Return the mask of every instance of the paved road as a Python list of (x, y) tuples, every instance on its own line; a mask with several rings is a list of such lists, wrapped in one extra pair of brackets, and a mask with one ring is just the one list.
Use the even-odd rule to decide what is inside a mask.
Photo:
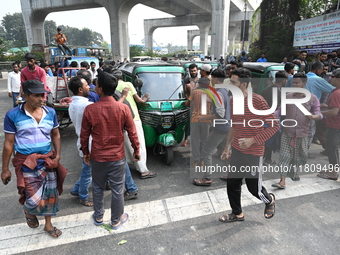
[[(276, 216), (270, 220), (264, 219), (263, 214), (264, 205), (249, 195), (245, 188), (241, 198), (247, 221), (229, 224), (220, 223), (217, 219), (224, 211), (229, 209), (224, 182), (218, 179), (214, 180), (212, 187), (197, 187), (192, 185), (189, 171), (190, 153), (189, 148), (176, 147), (174, 155), (176, 161), (170, 166), (164, 165), (160, 158), (149, 151), (148, 164), (150, 170), (157, 172), (158, 176), (153, 179), (141, 180), (137, 171), (131, 170), (139, 189), (139, 196), (137, 200), (127, 202), (125, 210), (131, 217), (129, 222), (117, 231), (111, 234), (103, 228), (94, 226), (90, 219), (92, 210), (81, 205), (68, 193), (79, 176), (80, 162), (76, 149), (76, 138), (72, 125), (61, 132), (62, 140), (62, 163), (70, 170), (64, 187), (65, 191), (60, 198), (60, 211), (54, 221), (56, 226), (63, 230), (63, 235), (55, 240), (43, 233), (43, 224), (37, 229), (29, 229), (25, 223), (22, 208), (18, 202), (18, 197), (14, 180), (6, 186), (0, 185), (1, 212), (0, 225), (0, 254), (96, 254), (250, 254), (339, 254), (340, 220), (338, 215), (339, 209), (340, 182), (317, 179), (314, 173), (302, 173), (300, 182), (287, 181), (287, 190), (274, 190), (269, 186), (279, 177), (276, 173), (264, 173), (265, 187), (274, 192), (278, 200)], [(5, 80), (0, 80), (0, 128), (3, 129), (3, 118), (7, 110), (11, 109), (11, 99), (7, 97)], [(309, 163), (327, 165), (327, 157), (320, 155), (321, 146), (312, 145)], [(109, 208), (110, 192), (105, 194), (105, 206)], [(3, 144), (3, 132), (0, 138), (1, 151)], [(127, 240), (125, 244), (117, 245), (122, 240)], [(106, 210), (107, 218), (110, 210)], [(276, 160), (279, 154), (275, 154)]]

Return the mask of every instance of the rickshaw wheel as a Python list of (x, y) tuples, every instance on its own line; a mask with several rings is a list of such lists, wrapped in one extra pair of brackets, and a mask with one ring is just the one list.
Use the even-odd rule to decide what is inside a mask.
[(171, 146), (167, 147), (164, 147), (165, 150), (163, 151), (165, 152), (163, 156), (163, 157), (165, 164), (170, 165), (171, 165), (171, 164), (173, 161), (173, 147)]

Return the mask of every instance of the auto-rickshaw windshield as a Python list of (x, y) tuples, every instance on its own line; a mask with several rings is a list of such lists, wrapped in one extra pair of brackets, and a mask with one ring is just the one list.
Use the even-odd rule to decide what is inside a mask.
[(179, 86), (182, 84), (182, 73), (142, 73), (138, 74), (143, 83), (141, 90), (142, 96), (149, 92), (149, 101), (168, 100), (171, 96), (171, 100), (178, 100), (186, 98), (184, 94), (183, 86)]

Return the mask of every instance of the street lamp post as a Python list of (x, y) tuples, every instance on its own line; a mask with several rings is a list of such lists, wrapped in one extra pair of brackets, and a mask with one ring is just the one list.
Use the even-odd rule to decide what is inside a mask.
[(244, 51), (245, 34), (246, 24), (246, 20), (247, 4), (247, 0), (245, 0), (244, 13), (244, 22), (243, 26), (242, 41), (242, 51)]

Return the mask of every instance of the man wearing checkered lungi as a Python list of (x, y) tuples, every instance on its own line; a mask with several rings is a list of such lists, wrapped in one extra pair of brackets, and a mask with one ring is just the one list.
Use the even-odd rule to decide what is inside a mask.
[[(320, 120), (323, 116), (320, 111), (320, 104), (318, 98), (313, 94), (311, 94), (311, 98), (308, 102), (301, 104), (312, 114), (307, 116), (294, 104), (286, 104), (286, 119), (281, 138), (280, 156), (278, 165), (280, 169), (281, 178), (279, 182), (271, 185), (279, 189), (286, 189), (286, 184), (285, 180), (288, 176), (294, 181), (300, 180), (298, 172), (303, 169), (307, 161), (309, 144), (308, 132), (309, 132), (311, 120)], [(298, 73), (293, 76), (293, 81), (292, 83), (293, 87), (301, 88), (305, 88), (307, 81), (307, 76), (303, 73)], [(298, 99), (307, 96), (303, 93), (290, 93), (286, 95), (286, 99)], [(281, 115), (281, 108), (276, 113), (277, 115)]]

